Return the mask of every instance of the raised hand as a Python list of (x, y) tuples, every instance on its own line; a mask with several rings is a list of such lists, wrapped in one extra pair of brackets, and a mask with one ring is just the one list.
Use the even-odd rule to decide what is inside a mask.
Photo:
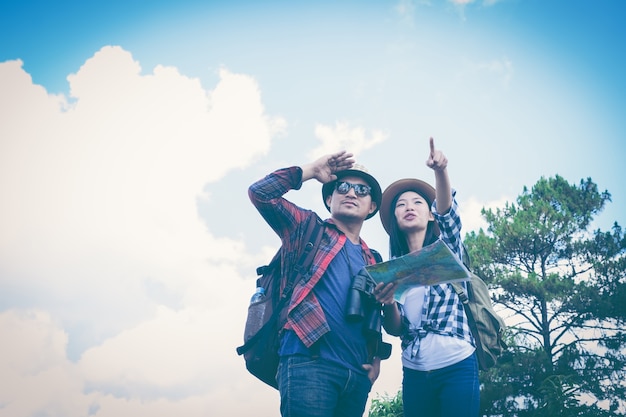
[(330, 155), (327, 160), (327, 163), (330, 169), (333, 174), (337, 172), (349, 169), (353, 167), (355, 161), (352, 159), (353, 155), (352, 153), (349, 153), (344, 150)]
[(315, 178), (322, 183), (326, 183), (337, 179), (335, 173), (352, 168), (355, 162), (353, 158), (353, 154), (344, 150), (336, 153), (323, 156), (318, 159), (306, 167), (303, 167), (303, 179), (310, 175), (311, 178)]
[(439, 150), (435, 149), (434, 140), (431, 136), (430, 141), (430, 153), (429, 157), (426, 161), (426, 165), (430, 168), (436, 171), (444, 171), (447, 167), (448, 161), (446, 156)]

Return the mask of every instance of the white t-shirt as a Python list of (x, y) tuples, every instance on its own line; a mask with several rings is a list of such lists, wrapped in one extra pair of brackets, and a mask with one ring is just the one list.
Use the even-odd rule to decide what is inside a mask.
[[(457, 337), (428, 332), (426, 336), (421, 339), (419, 349), (415, 357), (411, 357), (413, 350), (413, 344), (409, 345), (402, 353), (402, 362), (405, 367), (416, 370), (422, 371), (426, 371), (438, 369), (455, 364), (467, 358), (474, 352), (475, 348), (465, 340)], [(413, 287), (405, 292), (400, 301), (403, 305), (406, 317), (411, 324), (411, 327), (420, 327), (422, 319), (422, 311), (426, 295), (425, 292), (425, 287)]]

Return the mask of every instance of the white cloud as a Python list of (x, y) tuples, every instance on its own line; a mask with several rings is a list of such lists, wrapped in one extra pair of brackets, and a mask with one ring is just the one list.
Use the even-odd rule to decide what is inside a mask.
[(490, 74), (494, 75), (501, 80), (501, 84), (505, 87), (508, 87), (514, 74), (514, 70), (512, 61), (506, 57), (499, 59), (494, 59), (488, 62), (484, 63), (477, 63), (477, 70), (483, 70)]
[(210, 373), (210, 362), (216, 358), (209, 354), (214, 335), (213, 313), (217, 310), (213, 309), (196, 310), (190, 309), (177, 311), (164, 307), (159, 307), (154, 317), (107, 340), (102, 344), (86, 351), (79, 363), (82, 371), (92, 388), (96, 387), (105, 392), (110, 390), (123, 397), (131, 398), (136, 397), (148, 399), (156, 392), (161, 396), (179, 396), (182, 387), (187, 393), (200, 390), (209, 385)]
[[(253, 269), (259, 260), (250, 258), (241, 240), (211, 235), (197, 213), (197, 203), (207, 183), (216, 183), (230, 171), (244, 167), (268, 151), (272, 138), (286, 129), (285, 121), (265, 114), (256, 80), (221, 68), (217, 85), (207, 92), (198, 81), (180, 74), (176, 68), (157, 66), (153, 72), (142, 76), (140, 64), (120, 47), (104, 47), (69, 77), (71, 98), (50, 95), (24, 72), (21, 61), (0, 62), (0, 105), (0, 192), (5, 203), (0, 206), (0, 285), (3, 305), (14, 309), (0, 315), (0, 332), (3, 336), (1, 369), (0, 416), (30, 416), (43, 412), (70, 417), (90, 414), (123, 416), (152, 415), (243, 415), (265, 406), (239, 402), (241, 394), (253, 391), (261, 385), (247, 374), (242, 359), (235, 354), (235, 347), (241, 343), (247, 295), (253, 289), (251, 280), (240, 275), (239, 268)], [(263, 396), (272, 414), (277, 408), (276, 397)]]
[(315, 127), (315, 135), (321, 141), (321, 145), (310, 153), (310, 158), (314, 159), (326, 154), (333, 153), (342, 150), (348, 150), (354, 154), (357, 159), (359, 153), (387, 140), (388, 134), (379, 130), (373, 130), (368, 137), (364, 128), (351, 126), (349, 122), (336, 122), (335, 127), (319, 124)]
[(75, 366), (66, 359), (65, 350), (67, 339), (65, 332), (56, 325), (48, 313), (38, 310), (21, 311), (9, 310), (0, 314), (0, 333), (3, 341), (0, 347), (0, 416), (5, 417), (37, 415), (41, 410), (45, 410), (51, 415), (79, 416), (85, 414), (90, 398), (81, 392), (82, 379)]
[[(41, 87), (33, 85), (15, 62), (1, 64), (3, 89), (11, 92), (0, 99), (2, 110), (11, 109), (0, 129), (1, 190), (5, 203), (0, 208), (0, 250), (5, 269), (21, 268), (35, 255), (40, 262), (29, 267), (25, 277), (40, 280), (42, 275), (52, 275), (55, 268), (84, 267), (94, 270), (80, 279), (109, 275), (99, 273), (96, 266), (117, 275), (115, 264), (122, 262), (140, 270), (151, 265), (156, 254), (162, 267), (172, 268), (182, 259), (206, 256), (210, 245), (212, 254), (229, 255), (238, 243), (209, 241), (197, 217), (196, 201), (208, 181), (217, 181), (232, 169), (248, 164), (257, 156), (267, 151), (271, 136), (283, 124), (264, 115), (255, 81), (222, 69), (220, 82), (213, 91), (205, 92), (198, 81), (182, 76), (173, 68), (157, 67), (153, 74), (142, 76), (138, 65), (128, 53), (117, 47), (106, 47), (89, 59), (78, 72), (69, 77), (74, 104), (65, 112), (58, 97), (47, 96)], [(106, 260), (102, 265), (92, 265), (96, 258)], [(158, 268), (144, 272), (151, 276)], [(75, 274), (57, 278), (64, 280)]]
[(481, 214), (481, 209), (494, 209), (503, 207), (507, 203), (514, 200), (504, 196), (496, 200), (484, 202), (485, 201), (480, 201), (475, 197), (471, 196), (467, 199), (459, 202), (459, 209), (463, 224), (463, 229), (462, 234), (464, 235), (472, 231), (477, 232), (481, 227), (486, 233), (488, 224)]

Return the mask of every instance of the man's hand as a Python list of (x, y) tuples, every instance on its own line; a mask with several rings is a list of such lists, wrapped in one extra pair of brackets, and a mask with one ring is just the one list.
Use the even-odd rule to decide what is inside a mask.
[(353, 154), (346, 151), (341, 151), (336, 153), (323, 156), (309, 164), (302, 166), (303, 175), (301, 180), (304, 181), (313, 178), (324, 184), (333, 181), (337, 179), (335, 173), (352, 168), (355, 162), (353, 158)]
[(368, 377), (373, 385), (375, 381), (376, 381), (380, 373), (380, 369), (381, 359), (377, 357), (374, 357), (372, 364), (365, 364), (361, 366), (368, 372)]

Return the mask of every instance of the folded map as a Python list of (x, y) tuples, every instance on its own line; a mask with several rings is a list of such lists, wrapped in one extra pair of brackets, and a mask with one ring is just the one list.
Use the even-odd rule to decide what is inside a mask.
[(377, 282), (397, 282), (396, 297), (401, 294), (411, 286), (426, 286), (444, 283), (464, 281), (471, 279), (471, 275), (469, 271), (461, 261), (442, 240), (437, 240), (436, 242), (417, 251), (377, 264), (366, 266), (365, 269), (372, 279)]

